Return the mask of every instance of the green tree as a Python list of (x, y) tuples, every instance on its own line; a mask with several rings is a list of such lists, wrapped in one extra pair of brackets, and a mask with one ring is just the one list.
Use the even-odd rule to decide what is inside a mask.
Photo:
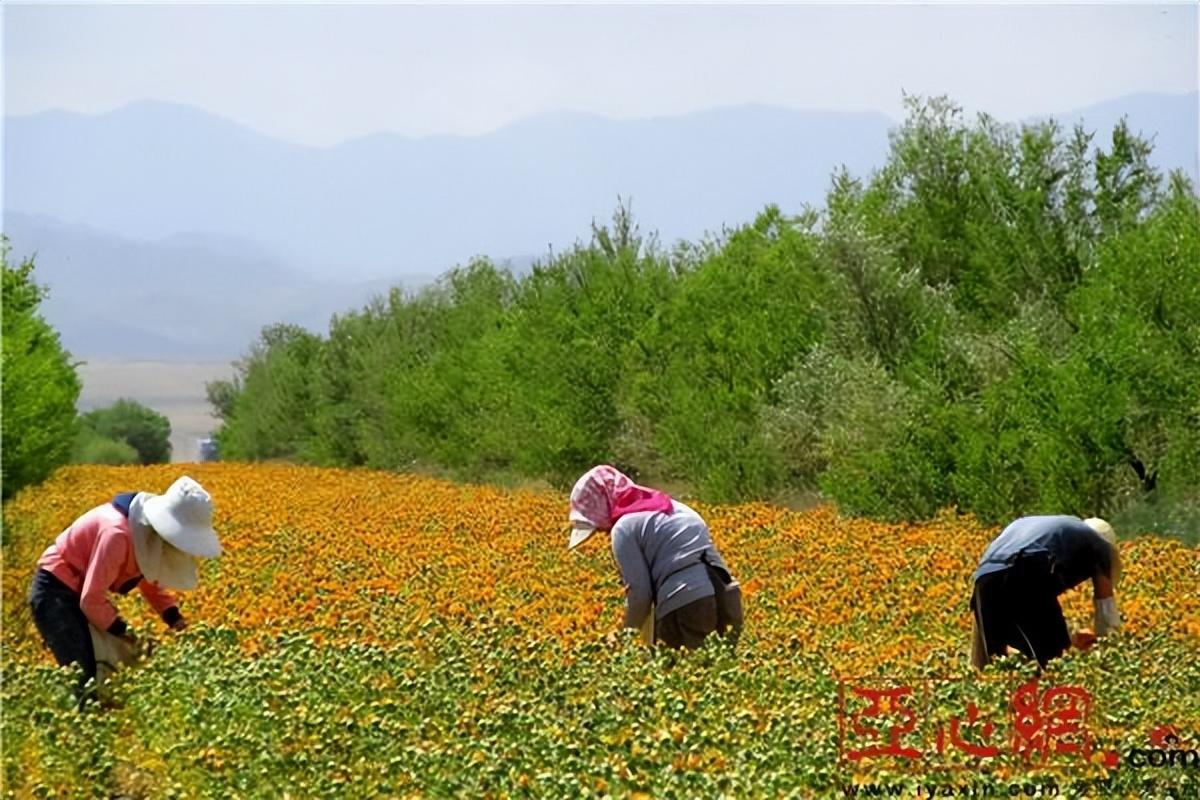
[(166, 463), (170, 461), (171, 453), (170, 435), (171, 429), (168, 418), (135, 400), (121, 398), (110, 406), (92, 411), (81, 416), (82, 424), (103, 438), (126, 443), (136, 451), (140, 464)]
[(2, 427), (3, 449), (2, 485), (4, 498), (8, 498), (22, 487), (39, 482), (69, 459), (76, 433), (76, 403), (80, 390), (80, 381), (67, 353), (62, 347), (58, 335), (38, 312), (39, 306), (47, 292), (33, 280), (34, 263), (31, 257), (15, 267), (9, 265), (7, 238), (0, 242), (0, 266), (3, 275), (2, 298), (2, 370), (3, 394)]
[(101, 435), (85, 424), (81, 425), (71, 457), (71, 463), (82, 464), (130, 465), (140, 463), (138, 452), (125, 441), (108, 438)]
[(1104, 240), (1096, 264), (1070, 299), (1070, 314), (1078, 330), (1071, 359), (1065, 366), (1074, 373), (1095, 376), (1095, 390), (1113, 410), (1108, 415), (1089, 415), (1109, 424), (1103, 436), (1111, 451), (1111, 463), (1118, 473), (1114, 495), (1145, 496), (1161, 488), (1170, 494), (1196, 490), (1200, 471), (1200, 204), (1191, 186), (1176, 174), (1163, 202), (1136, 226), (1122, 228), (1119, 234)]
[(1200, 346), (1195, 325), (1200, 316), (1200, 223), (1194, 190), (1176, 175), (1167, 187), (1149, 163), (1150, 145), (1120, 122), (1108, 136), (1048, 123), (1006, 126), (984, 115), (971, 120), (946, 98), (909, 98), (907, 119), (893, 132), (887, 162), (868, 177), (835, 174), (824, 208), (790, 216), (770, 206), (751, 223), (667, 251), (641, 232), (626, 202), (584, 242), (544, 260), (519, 279), (479, 258), (416, 294), (394, 291), (332, 321), (327, 339), (283, 325), (268, 329), (240, 365), (236, 379), (209, 387), (225, 454), (246, 458), (284, 458), (395, 469), (438, 469), (474, 479), (540, 478), (565, 486), (592, 463), (608, 461), (645, 480), (695, 488), (712, 500), (754, 498), (817, 488), (847, 511), (897, 519), (923, 517), (950, 505), (992, 521), (1034, 511), (1116, 514), (1139, 503), (1187, 501), (1200, 493)]
[(649, 347), (642, 334), (671, 294), (671, 271), (654, 238), (642, 235), (627, 204), (618, 206), (609, 225), (593, 224), (592, 239), (537, 267), (521, 283), (498, 347), (503, 371), (509, 375), (508, 429), (512, 433), (516, 467), (525, 473), (568, 486), (585, 469), (599, 462), (613, 462), (634, 474), (653, 465), (653, 454), (624, 447), (629, 426), (638, 424), (617, 400), (630, 381), (629, 354)]
[(322, 343), (319, 337), (298, 326), (281, 324), (266, 327), (246, 357), (238, 362), (234, 380), (212, 382), (207, 388), (209, 400), (224, 422), (215, 435), (223, 458), (251, 460), (281, 458), (308, 459), (314, 446), (313, 419), (312, 374), (319, 357)]
[(680, 273), (668, 302), (653, 314), (627, 350), (630, 366), (621, 392), (622, 407), (648, 421), (654, 446), (672, 476), (691, 480), (716, 500), (763, 495), (778, 485), (778, 469), (765, 440), (759, 410), (772, 400), (773, 382), (790, 369), (797, 357), (819, 341), (824, 331), (827, 282), (817, 267), (816, 246), (809, 217), (787, 218), (775, 207), (768, 207), (756, 220), (700, 254), (693, 266)]

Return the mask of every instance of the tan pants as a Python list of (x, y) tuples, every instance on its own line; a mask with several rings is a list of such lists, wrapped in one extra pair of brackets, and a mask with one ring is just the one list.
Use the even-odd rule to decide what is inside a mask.
[(990, 661), (983, 638), (981, 629), (977, 618), (973, 616), (970, 659), (972, 664), (976, 669), (982, 670)]

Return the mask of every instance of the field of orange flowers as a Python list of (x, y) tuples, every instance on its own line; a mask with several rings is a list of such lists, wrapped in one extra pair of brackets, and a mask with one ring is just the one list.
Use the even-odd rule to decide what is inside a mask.
[[(1003, 753), (983, 758), (949, 746), (937, 720), (990, 714), (1002, 728), (1012, 690), (1035, 675), (1027, 663), (1008, 657), (977, 678), (967, 663), (969, 575), (994, 530), (950, 514), (924, 524), (899, 526), (840, 517), (828, 506), (798, 513), (767, 505), (697, 505), (746, 593), (747, 628), (736, 652), (719, 646), (680, 656), (644, 650), (630, 635), (616, 634), (623, 594), (602, 536), (574, 553), (566, 552), (564, 495), (455, 484), (418, 476), (276, 465), (207, 464), (187, 468), (214, 496), (225, 556), (203, 566), (201, 587), (183, 599), (190, 629), (170, 635), (136, 596), (119, 603), (155, 652), (113, 684), (116, 709), (78, 713), (72, 707), (69, 678), (42, 649), (23, 601), (40, 551), (79, 513), (123, 490), (162, 491), (179, 473), (178, 467), (68, 468), (4, 506), (3, 771), (5, 796), (200, 797), (837, 796), (878, 785), (902, 786), (909, 797), (938, 787), (1057, 792), (1063, 796), (1200, 797), (1200, 768), (1185, 756), (1200, 744), (1200, 552), (1173, 541), (1122, 532), (1125, 569), (1119, 593), (1126, 628), (1091, 650), (1056, 661), (1039, 679), (1043, 691), (1067, 685), (1087, 691), (1085, 722), (1034, 760), (1010, 752), (1016, 734), (991, 732)], [(1165, 766), (1140, 768), (1131, 751), (1153, 745), (1178, 751)], [(1070, 622), (1090, 625), (1090, 596), (1079, 588), (1063, 604)], [(920, 757), (869, 752), (895, 728)], [(868, 691), (904, 686), (914, 694), (872, 710), (863, 704)]]

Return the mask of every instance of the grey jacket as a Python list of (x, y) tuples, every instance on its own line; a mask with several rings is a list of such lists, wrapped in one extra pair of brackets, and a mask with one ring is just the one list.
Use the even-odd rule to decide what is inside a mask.
[(644, 622), (651, 604), (655, 603), (655, 617), (659, 618), (694, 601), (715, 593), (702, 559), (706, 553), (709, 564), (729, 571), (714, 544), (706, 523), (692, 508), (673, 500), (674, 513), (638, 512), (622, 516), (612, 528), (611, 537), (613, 553), (627, 591), (625, 627), (638, 628)]
[(1023, 517), (1013, 522), (988, 546), (974, 575), (976, 580), (987, 574), (1007, 570), (1021, 558), (1036, 560), (1047, 569), (1047, 574), (1054, 579), (1056, 592), (1062, 593), (1099, 573), (1111, 574), (1113, 551), (1109, 543), (1077, 517), (1064, 515)]

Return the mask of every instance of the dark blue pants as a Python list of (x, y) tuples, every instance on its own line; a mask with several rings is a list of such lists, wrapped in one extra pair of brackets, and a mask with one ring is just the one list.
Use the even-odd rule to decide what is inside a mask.
[(58, 664), (63, 665), (77, 663), (83, 671), (79, 685), (80, 700), (83, 701), (82, 691), (89, 680), (95, 677), (97, 668), (88, 622), (80, 607), (80, 597), (51, 573), (40, 568), (34, 576), (29, 596), (29, 602), (34, 622), (46, 645), (52, 652)]

